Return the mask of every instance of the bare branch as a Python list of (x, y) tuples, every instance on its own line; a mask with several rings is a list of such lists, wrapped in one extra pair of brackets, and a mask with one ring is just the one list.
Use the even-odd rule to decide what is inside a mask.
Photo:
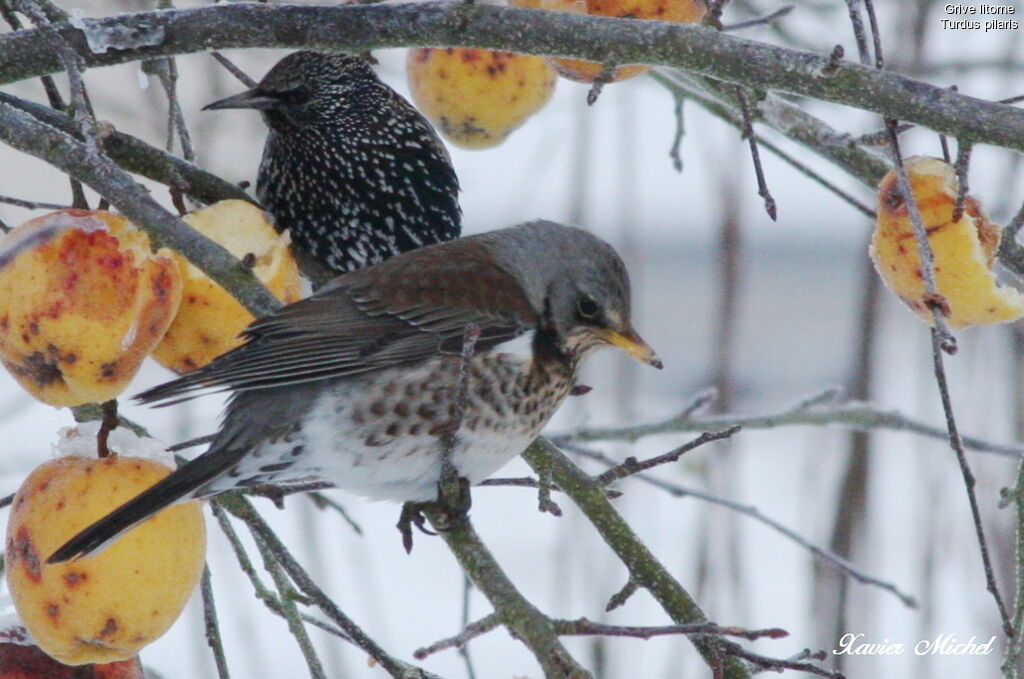
[(766, 212), (772, 221), (777, 221), (777, 208), (776, 203), (768, 188), (760, 158), (757, 141), (753, 129), (753, 119), (752, 108), (747, 96), (741, 87), (737, 87), (733, 89), (739, 103), (742, 116), (742, 138), (747, 140), (758, 186), (758, 194), (763, 199)]
[(57, 129), (47, 125), (0, 99), (0, 138), (13, 147), (40, 158), (89, 185), (106, 198), (128, 218), (158, 241), (175, 249), (221, 286), (229, 290), (253, 315), (262, 316), (279, 307), (280, 303), (252, 273), (224, 248), (186, 225), (152, 199), (147, 192), (109, 158), (90, 149), (88, 145)]
[(253, 88), (258, 84), (257, 81), (250, 77), (229, 59), (219, 52), (211, 52), (211, 56), (227, 70), (237, 79), (248, 88)]
[[(54, 26), (90, 67), (220, 48), (259, 47), (313, 47), (355, 51), (402, 46), (472, 46), (609, 62), (674, 66), (718, 79), (757, 88), (774, 89), (864, 109), (923, 125), (952, 136), (1024, 151), (1024, 111), (951, 92), (947, 89), (892, 73), (844, 63), (828, 76), (820, 75), (829, 62), (828, 56), (774, 46), (686, 24), (626, 20), (577, 14), (453, 2), (325, 6), (250, 4), (225, 4), (184, 10), (145, 12), (84, 20), (85, 32), (64, 23)], [(54, 73), (63, 67), (47, 36), (41, 30), (26, 30), (0, 36), (0, 62), (5, 64), (0, 84)], [(85, 33), (113, 29), (134, 37), (131, 43), (113, 49), (90, 51)]]
[(309, 599), (309, 603), (319, 609), (338, 626), (347, 639), (362, 649), (395, 679), (404, 679), (409, 676), (421, 676), (425, 679), (434, 679), (435, 675), (397, 659), (386, 652), (342, 611), (324, 592), (303, 568), (247, 500), (237, 493), (226, 493), (213, 498), (212, 503), (218, 504), (245, 523), (254, 534), (259, 536), (273, 553), (277, 561), (302, 593)]
[[(702, 491), (684, 487), (644, 473), (639, 473), (634, 477), (661, 489), (676, 497), (690, 497), (724, 507), (760, 522), (779, 533), (793, 542), (860, 583), (876, 586), (897, 596), (906, 607), (914, 608), (918, 606), (916, 599), (912, 596), (899, 590), (894, 584), (866, 574), (846, 558), (827, 549), (817, 546), (793, 530), (772, 518), (765, 515), (755, 506), (746, 505)], [(602, 453), (573, 444), (566, 444), (567, 450), (610, 467), (616, 465), (616, 461)], [(610, 607), (613, 602), (619, 605), (617, 598), (621, 593), (608, 602)]]
[[(554, 441), (569, 440), (582, 442), (591, 441), (634, 441), (647, 436), (668, 433), (700, 432), (737, 425), (745, 429), (771, 429), (783, 426), (816, 426), (826, 424), (839, 424), (865, 431), (880, 429), (910, 432), (941, 440), (948, 440), (948, 433), (945, 429), (918, 422), (896, 411), (881, 411), (869, 404), (855, 401), (826, 407), (792, 408), (775, 413), (747, 416), (734, 415), (693, 418), (679, 416), (649, 424), (610, 428), (588, 428), (569, 434), (554, 437)], [(963, 446), (977, 451), (1015, 457), (1024, 456), (1024, 446), (999, 444), (972, 437), (962, 437)]]
[(597, 477), (598, 482), (607, 485), (632, 475), (643, 472), (663, 464), (674, 463), (685, 453), (711, 442), (728, 438), (740, 431), (741, 427), (735, 425), (720, 431), (703, 433), (697, 438), (669, 452), (641, 462), (632, 457), (627, 458), (624, 462), (608, 470)]
[(205, 631), (207, 642), (214, 656), (218, 679), (230, 679), (228, 667), (217, 617), (210, 573), (208, 565), (204, 565), (200, 585), (200, 590), (203, 604)]
[(449, 547), (466, 573), (495, 609), (495, 615), (513, 634), (529, 648), (547, 676), (552, 678), (583, 679), (593, 677), (568, 652), (560, 642), (550, 620), (520, 593), (482, 542), (467, 518), (453, 523), (448, 520), (448, 515), (431, 503), (422, 508), (429, 521)]
[[(585, 473), (548, 440), (540, 438), (523, 453), (524, 459), (535, 469), (546, 466), (550, 468), (554, 480), (583, 512), (591, 523), (628, 569), (632, 580), (648, 591), (676, 624), (707, 623), (707, 618), (696, 602), (637, 536), (610, 503), (604, 491), (604, 486)], [(729, 679), (751, 676), (746, 666), (733, 658), (722, 658), (722, 641), (713, 637), (698, 637), (690, 639), (709, 665), (713, 667), (721, 665), (722, 677)]]
[(955, 454), (964, 481), (982, 561), (987, 588), (994, 600), (1003, 625), (1003, 630), (1008, 638), (1014, 638), (1014, 628), (995, 579), (994, 570), (985, 534), (975, 489), (976, 481), (965, 455), (955, 419), (943, 362), (943, 339), (937, 328), (931, 328), (934, 370), (944, 412), (946, 417), (949, 443)]
[(0, 203), (8, 204), (32, 210), (44, 209), (53, 210), (61, 210), (66, 209), (70, 206), (57, 204), (25, 200), (6, 196), (0, 196)]
[(553, 620), (556, 631), (561, 635), (570, 636), (596, 635), (650, 639), (658, 636), (675, 635), (700, 635), (733, 636), (749, 640), (765, 638), (777, 639), (788, 636), (787, 631), (777, 628), (750, 630), (735, 626), (721, 626), (714, 623), (704, 623), (684, 625), (654, 626), (625, 626), (600, 623), (583, 618), (573, 620)]
[(772, 23), (777, 20), (790, 13), (795, 7), (795, 5), (787, 5), (765, 16), (732, 24), (723, 25), (723, 31), (733, 31)]
[[(127, 134), (114, 131), (104, 138), (104, 151), (110, 158), (127, 171), (141, 175), (179, 190), (200, 202), (208, 204), (226, 199), (236, 199), (256, 202), (237, 186), (201, 169), (190, 163)], [(30, 114), (39, 121), (77, 138), (77, 133), (74, 124), (66, 115), (43, 106), (0, 92), (0, 102)]]
[(464, 624), (463, 629), (458, 635), (440, 640), (428, 646), (416, 650), (413, 655), (418, 660), (422, 660), (436, 652), (450, 648), (464, 648), (468, 642), (501, 626), (501, 619), (496, 613), (492, 613), (481, 620), (468, 624)]

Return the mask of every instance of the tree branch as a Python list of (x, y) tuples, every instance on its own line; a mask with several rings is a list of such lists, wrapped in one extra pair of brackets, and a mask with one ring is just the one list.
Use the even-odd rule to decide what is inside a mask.
[[(737, 425), (747, 429), (773, 429), (781, 426), (839, 424), (865, 431), (880, 429), (911, 432), (948, 442), (948, 432), (943, 428), (936, 427), (913, 420), (896, 411), (881, 411), (866, 403), (855, 401), (826, 407), (809, 407), (802, 405), (776, 413), (747, 416), (732, 415), (709, 417), (676, 416), (650, 424), (610, 428), (589, 428), (570, 434), (552, 437), (556, 443), (562, 439), (577, 441), (634, 441), (647, 436), (669, 433), (702, 432)], [(1024, 448), (1019, 445), (1005, 445), (966, 436), (961, 438), (964, 446), (977, 451), (1015, 457), (1024, 456)]]
[[(237, 186), (191, 163), (128, 134), (114, 131), (104, 137), (104, 152), (116, 163), (126, 170), (176, 189), (204, 204), (211, 204), (220, 200), (237, 199), (256, 203), (247, 193)], [(79, 139), (74, 123), (68, 116), (48, 107), (0, 92), (0, 101), (31, 115), (39, 121)]]
[[(523, 453), (524, 459), (536, 470), (540, 468), (550, 471), (553, 479), (581, 510), (607, 543), (629, 570), (631, 580), (648, 591), (676, 624), (683, 625), (709, 622), (699, 605), (649, 550), (612, 506), (606, 495), (604, 486), (579, 468), (555, 446), (544, 438), (540, 438)], [(690, 638), (710, 667), (721, 667), (721, 676), (726, 679), (747, 678), (751, 676), (746, 666), (734, 657), (727, 656), (719, 638), (696, 636)]]
[(551, 620), (520, 593), (482, 542), (468, 519), (451, 522), (445, 513), (433, 505), (425, 505), (423, 512), (456, 557), (464, 571), (493, 606), (497, 617), (509, 630), (529, 648), (549, 678), (587, 679), (593, 676), (576, 662), (560, 642)]
[[(356, 51), (399, 46), (471, 46), (594, 60), (604, 63), (643, 63), (672, 66), (718, 79), (761, 89), (777, 90), (842, 104), (921, 124), (948, 135), (1024, 151), (1024, 112), (1011, 106), (984, 101), (890, 72), (880, 71), (804, 51), (770, 45), (690, 25), (665, 22), (620, 19), (458, 2), (324, 6), (270, 5), (259, 3), (233, 3), (185, 10), (146, 12), (80, 21), (84, 31), (65, 23), (51, 26), (77, 51), (89, 67), (212, 49), (254, 47), (313, 47)], [(0, 84), (58, 72), (63, 66), (52, 48), (52, 39), (39, 29), (19, 31), (0, 37)]]
[(19, 150), (39, 158), (90, 186), (104, 197), (132, 222), (149, 233), (155, 240), (172, 248), (181, 254), (216, 282), (230, 291), (253, 315), (262, 316), (279, 307), (280, 303), (252, 273), (224, 248), (188, 226), (161, 206), (137, 183), (111, 159), (89, 148), (86, 143), (42, 122), (0, 99), (0, 139)]

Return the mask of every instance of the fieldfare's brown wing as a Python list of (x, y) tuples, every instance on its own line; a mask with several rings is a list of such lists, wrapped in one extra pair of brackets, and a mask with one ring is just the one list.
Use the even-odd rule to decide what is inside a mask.
[(474, 323), (480, 330), (477, 350), (485, 350), (534, 328), (537, 318), (514, 275), (495, 265), (486, 247), (473, 238), (417, 250), (369, 268), (341, 276), (313, 295), (254, 322), (243, 334), (247, 342), (192, 373), (139, 394), (136, 399), (147, 403), (183, 397), (198, 389), (220, 388), (244, 391), (350, 376), (419, 361), (444, 352), (459, 352), (467, 325)]

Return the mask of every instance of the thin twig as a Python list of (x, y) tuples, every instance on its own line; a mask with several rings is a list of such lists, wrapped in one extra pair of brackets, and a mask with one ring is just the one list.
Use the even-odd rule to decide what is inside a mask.
[(214, 51), (209, 54), (235, 77), (247, 87), (251, 89), (257, 86), (258, 82), (250, 77), (236, 65), (220, 52)]
[(674, 101), (674, 114), (676, 126), (672, 143), (670, 147), (669, 154), (673, 164), (674, 169), (678, 172), (682, 172), (683, 168), (683, 162), (681, 154), (681, 146), (685, 133), (684, 103), (685, 98), (681, 93), (673, 91), (672, 94)]
[[(761, 115), (760, 120), (774, 127), (795, 140), (810, 147), (833, 163), (867, 183), (877, 184), (888, 168), (884, 161), (865, 151), (852, 141), (845, 141), (837, 131), (829, 129), (820, 121), (773, 95), (769, 95), (757, 112), (762, 113), (766, 103), (771, 101), (772, 117)], [(678, 72), (653, 71), (651, 76), (675, 94), (681, 93), (697, 102), (708, 111), (742, 131), (742, 117), (714, 98), (700, 94), (686, 86), (683, 81), (690, 83), (695, 80)], [(766, 148), (806, 176), (827, 189), (858, 210), (874, 219), (874, 211), (825, 177), (760, 135), (754, 134), (758, 144)], [(787, 120), (777, 120), (784, 115)]]
[(770, 24), (788, 14), (795, 8), (795, 5), (786, 5), (775, 11), (764, 16), (732, 24), (725, 24), (721, 27), (723, 31), (734, 31), (762, 25)]
[[(824, 424), (838, 424), (866, 431), (881, 429), (909, 432), (945, 441), (949, 434), (944, 428), (928, 425), (909, 418), (897, 411), (881, 411), (869, 404), (854, 401), (825, 407), (803, 408), (791, 408), (777, 412), (748, 416), (731, 415), (693, 418), (677, 416), (652, 423), (621, 427), (589, 428), (553, 437), (556, 442), (564, 440), (579, 441), (633, 441), (656, 434), (698, 432), (738, 425), (746, 430), (759, 429), (772, 429), (784, 426), (816, 426)], [(963, 437), (962, 442), (968, 448), (976, 451), (1014, 457), (1024, 456), (1024, 446), (999, 444), (972, 437)]]
[(884, 62), (879, 27), (872, 0), (863, 0), (868, 15), (874, 51), (874, 65), (876, 69), (880, 71), (884, 68)]
[[(284, 612), (278, 597), (262, 582), (245, 549), (237, 533), (231, 525), (226, 512), (219, 501), (215, 500), (209, 504), (213, 513), (233, 550), (241, 570), (248, 578), (253, 587), (256, 598), (264, 604), (268, 610), (280, 617), (284, 618)], [(340, 629), (323, 621), (306, 614), (302, 614), (303, 620), (343, 640), (354, 644), (351, 638)]]
[(1024, 459), (1018, 467), (1013, 499), (1016, 512), (1016, 570), (1015, 574), (1016, 586), (1016, 600), (1012, 625), (1013, 634), (1009, 638), (1003, 664), (1001, 668), (1006, 679), (1016, 679), (1018, 663), (1024, 651)]
[[(470, 624), (470, 610), (471, 596), (473, 587), (472, 582), (467, 574), (463, 573), (463, 585), (462, 608), (461, 614), (462, 618), (461, 624), (463, 629), (467, 629)], [(460, 655), (463, 659), (467, 674), (468, 679), (476, 679), (476, 674), (467, 644), (461, 644), (458, 649)], [(418, 659), (422, 659), (422, 657), (413, 655)]]
[(996, 582), (975, 490), (976, 480), (971, 470), (963, 449), (954, 415), (943, 363), (943, 340), (937, 328), (932, 328), (932, 350), (935, 376), (947, 423), (949, 443), (956, 455), (966, 489), (978, 542), (988, 590), (995, 601), (1003, 626), (1004, 633), (1011, 639), (1014, 634), (1014, 628)]
[(216, 438), (216, 434), (208, 434), (181, 442), (168, 447), (167, 450), (170, 452), (176, 452), (212, 442)]
[(743, 121), (742, 136), (748, 143), (758, 186), (758, 193), (763, 199), (766, 212), (773, 221), (777, 221), (777, 212), (776, 203), (768, 188), (760, 158), (757, 141), (753, 131), (753, 117), (750, 104), (746, 94), (740, 86), (736, 86), (735, 95), (739, 102)]
[(924, 288), (924, 302), (932, 312), (935, 330), (937, 331), (943, 351), (951, 355), (957, 352), (956, 338), (951, 334), (945, 322), (945, 317), (948, 312), (948, 302), (938, 291), (935, 276), (934, 256), (930, 244), (927, 230), (925, 226), (904, 165), (899, 139), (896, 129), (897, 121), (888, 118), (886, 125), (889, 129), (890, 149), (894, 159), (894, 168), (912, 226), (916, 242)]
[(794, 658), (784, 659), (770, 658), (747, 650), (734, 642), (724, 640), (725, 652), (730, 655), (739, 658), (755, 665), (758, 672), (769, 671), (780, 673), (786, 670), (792, 670), (837, 679), (843, 679), (843, 673), (826, 669), (812, 663), (805, 662), (806, 657), (823, 662), (826, 658), (824, 651), (815, 654), (805, 651)]
[(740, 431), (741, 427), (735, 425), (726, 429), (715, 432), (705, 432), (695, 439), (669, 452), (646, 460), (642, 462), (633, 457), (627, 458), (624, 462), (609, 469), (597, 477), (597, 482), (607, 485), (622, 479), (648, 470), (660, 465), (674, 463), (685, 453), (713, 441), (727, 439)]
[(395, 658), (386, 652), (341, 610), (314, 581), (246, 499), (239, 495), (228, 493), (217, 497), (213, 501), (222, 505), (225, 509), (245, 523), (254, 534), (260, 535), (280, 565), (299, 589), (309, 599), (310, 604), (318, 608), (339, 627), (350, 641), (368, 654), (395, 679), (406, 679), (413, 672), (419, 672), (426, 679), (431, 679), (434, 675)]
[(175, 59), (167, 58), (163, 61), (164, 67), (160, 69), (159, 77), (168, 100), (168, 145), (167, 150), (171, 151), (171, 140), (176, 133), (179, 141), (184, 159), (190, 162), (195, 162), (196, 155), (191, 137), (177, 94), (177, 83), (178, 75)]
[(457, 635), (440, 640), (428, 646), (415, 650), (413, 656), (418, 660), (422, 660), (435, 653), (450, 648), (465, 648), (469, 641), (485, 634), (501, 626), (501, 620), (497, 613), (492, 613), (480, 620), (472, 623), (464, 623), (461, 632)]
[[(73, 116), (89, 150), (94, 153), (99, 150), (99, 137), (96, 121), (85, 86), (82, 73), (85, 67), (84, 61), (60, 32), (53, 28), (50, 17), (55, 16), (53, 12), (48, 13), (43, 9), (49, 4), (38, 0), (21, 0), (20, 5), (23, 12), (30, 16), (40, 29), (46, 31), (52, 39), (52, 44), (62, 63), (68, 79)], [(89, 206), (75, 205), (84, 208)]]
[(638, 591), (639, 585), (634, 581), (630, 579), (626, 583), (621, 589), (610, 597), (608, 602), (605, 607), (605, 612), (609, 612), (624, 605), (632, 595)]
[(955, 172), (959, 182), (959, 186), (956, 198), (952, 219), (953, 222), (957, 222), (962, 218), (965, 208), (965, 201), (969, 189), (968, 172), (973, 146), (970, 141), (962, 139), (958, 141), (958, 154), (955, 166)]
[(593, 106), (598, 100), (603, 90), (604, 86), (613, 81), (617, 71), (617, 65), (612, 61), (608, 61), (603, 64), (600, 72), (596, 75), (587, 95), (586, 99), (588, 106)]
[[(702, 491), (684, 487), (641, 472), (636, 478), (661, 489), (676, 497), (690, 497), (721, 506), (749, 517), (762, 523), (773, 529), (822, 560), (832, 565), (850, 577), (861, 583), (878, 587), (891, 593), (897, 597), (908, 607), (916, 608), (918, 604), (914, 597), (901, 591), (893, 584), (866, 574), (850, 561), (827, 549), (817, 546), (786, 526), (762, 513), (757, 507), (746, 505)], [(616, 465), (616, 461), (602, 453), (573, 444), (566, 444), (567, 450), (609, 466)]]
[(213, 654), (217, 671), (218, 679), (230, 679), (230, 676), (216, 611), (210, 571), (208, 565), (204, 565), (200, 585), (204, 616), (205, 636)]
[(358, 536), (363, 536), (363, 531), (357, 522), (352, 518), (341, 504), (330, 498), (320, 492), (307, 492), (306, 497), (312, 501), (319, 509), (328, 508), (332, 509), (339, 514), (342, 518), (353, 530)]
[[(66, 106), (54, 79), (51, 75), (45, 75), (40, 78), (50, 106), (57, 111), (64, 111)], [(72, 194), (72, 205), (79, 207), (86, 206), (87, 202), (82, 184), (76, 178), (68, 177)], [(0, 13), (11, 27), (15, 30), (22, 30), (22, 25), (16, 14), (6, 2), (1, 2), (0, 7)]]
[(327, 679), (321, 662), (306, 629), (295, 602), (297, 593), (283, 571), (275, 553), (261, 534), (249, 527), (255, 540), (264, 563), (264, 567), (270, 574), (278, 591), (278, 598), (281, 604), (291, 635), (298, 644), (310, 673), (313, 679)]
[(682, 625), (652, 626), (625, 626), (600, 623), (583, 618), (572, 620), (552, 620), (558, 634), (566, 636), (582, 636), (596, 635), (648, 639), (660, 636), (673, 635), (701, 635), (732, 636), (750, 640), (755, 640), (764, 638), (777, 639), (787, 637), (789, 633), (779, 628), (773, 628), (750, 630), (735, 626), (723, 626), (713, 623), (702, 623)]
[(859, 4), (860, 0), (846, 0), (849, 15), (853, 29), (855, 41), (857, 45), (860, 63), (865, 66), (871, 66), (871, 60), (865, 31), (862, 18), (861, 19)]
[(466, 410), (469, 404), (469, 385), (472, 369), (472, 360), (477, 342), (480, 336), (480, 326), (472, 322), (467, 324), (464, 330), (458, 372), (458, 382), (455, 386), (455, 410), (450, 421), (446, 423), (445, 431), (440, 438), (441, 455), (441, 472), (440, 479), (441, 497), (451, 500), (457, 497), (459, 484), (458, 473), (452, 461), (457, 440), (457, 435), (462, 426)]
[(51, 203), (32, 201), (5, 196), (0, 196), (0, 203), (8, 204), (27, 209), (35, 210), (39, 209), (56, 210), (62, 210), (67, 209), (71, 206)]

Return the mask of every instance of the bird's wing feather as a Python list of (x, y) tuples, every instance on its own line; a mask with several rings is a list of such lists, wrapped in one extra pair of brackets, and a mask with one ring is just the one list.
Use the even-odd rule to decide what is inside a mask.
[(483, 350), (522, 334), (534, 325), (537, 317), (513, 275), (487, 262), (482, 248), (468, 240), (423, 249), (364, 270), (339, 277), (311, 297), (291, 305), (251, 324), (244, 333), (246, 343), (198, 370), (136, 396), (142, 402), (181, 400), (195, 391), (208, 388), (244, 391), (350, 376), (423, 360), (442, 352), (458, 352), (467, 326), (474, 323), (481, 332), (476, 348)]

